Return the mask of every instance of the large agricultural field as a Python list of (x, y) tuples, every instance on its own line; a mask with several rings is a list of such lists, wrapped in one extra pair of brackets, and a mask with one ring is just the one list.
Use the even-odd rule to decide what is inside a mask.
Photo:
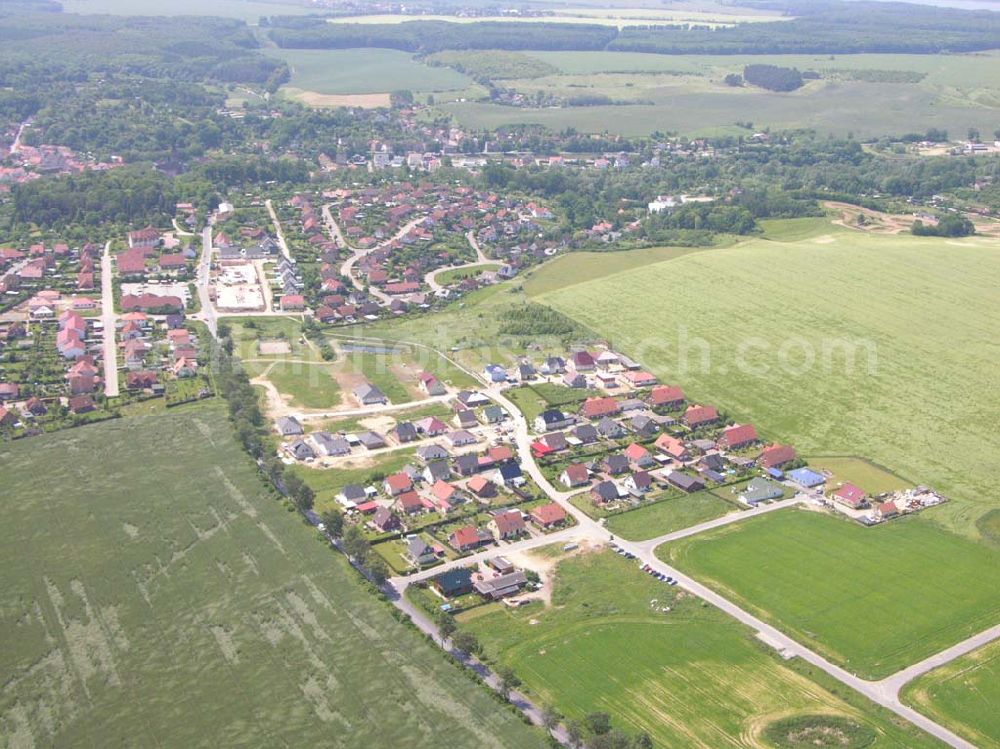
[[(976, 519), (1000, 503), (994, 478), (1000, 473), (1000, 444), (993, 416), (1000, 408), (992, 360), (986, 353), (1000, 320), (992, 279), (1000, 270), (1000, 245), (993, 239), (951, 241), (903, 236), (873, 236), (830, 226), (827, 233), (787, 242), (754, 239), (733, 247), (696, 253), (593, 280), (548, 291), (534, 298), (576, 319), (646, 364), (662, 379), (682, 385), (691, 399), (709, 402), (742, 419), (751, 419), (766, 438), (791, 442), (804, 455), (855, 455), (865, 457), (916, 483), (930, 485), (953, 500), (924, 516), (957, 532), (977, 538)], [(628, 304), (628, 315), (607, 315), (608, 300), (643, 299), (643, 304)]]
[(658, 747), (765, 747), (760, 734), (774, 720), (792, 715), (817, 714), (848, 716), (876, 731), (874, 748), (936, 746), (929, 738), (884, 720), (870, 703), (849, 704), (790, 667), (753, 639), (750, 633), (718, 611), (643, 574), (633, 565), (608, 552), (591, 552), (564, 560), (556, 568), (551, 607), (539, 602), (513, 610), (494, 605), (459, 615), (459, 626), (476, 634), (490, 657), (510, 666), (523, 681), (528, 692), (574, 719), (594, 710), (609, 712), (614, 723), (628, 731), (647, 730)]
[[(571, 126), (583, 131), (611, 132), (629, 136), (645, 135), (655, 130), (705, 134), (744, 133), (735, 123), (751, 122), (755, 128), (811, 128), (840, 135), (851, 133), (860, 137), (909, 132), (917, 128), (941, 127), (961, 138), (970, 126), (991, 134), (1000, 108), (1000, 69), (996, 52), (961, 55), (785, 55), (679, 56), (621, 52), (527, 52), (531, 56), (560, 71), (552, 75), (504, 81), (504, 85), (528, 96), (538, 92), (569, 98), (590, 95), (608, 96), (616, 105), (533, 109), (474, 102), (451, 102), (443, 108), (468, 127), (495, 127), (517, 123), (536, 123), (558, 130)], [(752, 87), (732, 88), (722, 81), (728, 73), (740, 73), (747, 64), (772, 64), (820, 72), (822, 78), (793, 93), (776, 93)]]
[(283, 2), (279, 0), (212, 0), (208, 3), (201, 0), (175, 0), (168, 5), (154, 0), (60, 0), (65, 13), (92, 14), (172, 16), (218, 16), (231, 17), (255, 24), (262, 16), (307, 14), (313, 11), (307, 4), (295, 2)]
[(60, 746), (372, 746), (542, 747), (541, 738), (464, 677), (413, 630), (399, 623), (359, 582), (344, 560), (270, 496), (232, 435), (221, 403), (214, 402), (154, 416), (112, 421), (0, 446), (0, 475), (4, 520), (0, 527), (2, 670), (5, 684), (0, 699), (0, 745), (7, 747)]
[(365, 48), (336, 50), (302, 50), (268, 49), (267, 53), (281, 58), (289, 64), (292, 78), (289, 85), (298, 89), (324, 94), (351, 94), (384, 93), (407, 89), (417, 92), (433, 92), (465, 89), (472, 84), (471, 80), (457, 71), (444, 67), (431, 67), (414, 60), (411, 55), (397, 50)]
[(903, 701), (940, 723), (947, 726), (983, 749), (997, 749), (1000, 745), (1000, 687), (1000, 642), (995, 642), (919, 678), (904, 688), (902, 694)]
[(664, 559), (864, 678), (883, 678), (1000, 622), (1000, 603), (995, 594), (1000, 582), (1000, 551), (944, 531), (915, 517), (870, 528), (815, 512), (793, 509), (755, 518), (660, 547), (656, 553)]

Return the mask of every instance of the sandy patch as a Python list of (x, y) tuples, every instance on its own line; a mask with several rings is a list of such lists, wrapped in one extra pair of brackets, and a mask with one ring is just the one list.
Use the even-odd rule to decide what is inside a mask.
[(284, 340), (262, 340), (258, 342), (258, 350), (260, 355), (276, 355), (291, 354), (291, 346), (289, 342)]
[[(557, 556), (548, 556), (536, 553), (532, 550), (516, 552), (504, 552), (503, 555), (517, 567), (530, 569), (538, 574), (541, 580), (542, 586), (539, 590), (528, 594), (517, 596), (518, 600), (525, 601), (542, 601), (547, 608), (552, 605), (552, 594), (557, 566), (563, 561), (577, 555), (598, 551), (604, 548), (604, 544), (582, 539), (573, 551), (563, 553)], [(532, 620), (531, 624), (538, 624), (537, 620)]]
[(835, 243), (836, 239), (830, 235), (823, 235), (823, 236), (815, 238), (814, 243), (824, 245)]
[(308, 91), (298, 91), (290, 94), (292, 98), (308, 106), (333, 108), (340, 107), (353, 107), (366, 109), (385, 108), (390, 107), (390, 93), (349, 94), (334, 95)]

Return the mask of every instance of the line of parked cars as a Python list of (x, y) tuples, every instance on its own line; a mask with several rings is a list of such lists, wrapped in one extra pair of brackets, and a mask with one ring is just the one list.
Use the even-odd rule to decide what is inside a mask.
[[(654, 569), (648, 564), (644, 564), (641, 568), (643, 572), (649, 574), (655, 578), (672, 586), (678, 585), (678, 581), (671, 576), (661, 573)], [(629, 560), (633, 560), (637, 558), (635, 554), (631, 553), (614, 543), (608, 544), (612, 550), (624, 558)]]

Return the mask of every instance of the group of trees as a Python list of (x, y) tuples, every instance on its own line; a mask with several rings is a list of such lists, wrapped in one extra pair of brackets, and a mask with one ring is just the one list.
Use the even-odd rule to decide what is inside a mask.
[(959, 237), (969, 236), (975, 233), (975, 226), (967, 217), (956, 214), (949, 214), (939, 219), (937, 224), (929, 224), (919, 220), (915, 221), (911, 229), (912, 234), (918, 236)]
[(744, 67), (743, 78), (747, 83), (776, 92), (789, 92), (801, 88), (804, 84), (802, 73), (797, 69), (765, 64), (752, 64)]

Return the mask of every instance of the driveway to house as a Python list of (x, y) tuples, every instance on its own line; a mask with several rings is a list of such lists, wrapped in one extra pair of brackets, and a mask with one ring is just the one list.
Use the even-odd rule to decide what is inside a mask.
[(120, 394), (117, 360), (117, 345), (116, 341), (117, 321), (117, 316), (114, 309), (114, 290), (112, 273), (111, 244), (109, 240), (105, 245), (101, 263), (102, 304), (103, 345), (104, 393), (106, 397), (116, 397)]

